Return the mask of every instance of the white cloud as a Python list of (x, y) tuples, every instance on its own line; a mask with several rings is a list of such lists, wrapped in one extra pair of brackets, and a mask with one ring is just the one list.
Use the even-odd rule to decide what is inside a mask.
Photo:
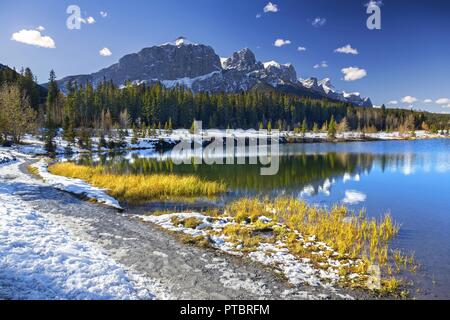
[(431, 103), (434, 101), (431, 99), (426, 99), (425, 98), (424, 103)]
[(401, 99), (401, 102), (408, 104), (412, 104), (418, 101), (418, 99), (414, 97), (410, 96), (406, 96)]
[(25, 44), (37, 46), (45, 48), (56, 48), (55, 43), (53, 39), (51, 37), (47, 36), (43, 36), (40, 31), (36, 30), (26, 30), (24, 29), (18, 32), (17, 32), (12, 35), (11, 40), (23, 43)]
[(108, 12), (104, 11), (100, 11), (100, 13), (101, 17), (106, 18), (108, 16)]
[(301, 52), (306, 51), (308, 50), (304, 47), (300, 46), (296, 49)]
[(448, 98), (441, 98), (437, 100), (436, 99), (436, 104), (441, 105), (449, 105), (450, 103), (450, 99)]
[(325, 25), (327, 20), (325, 18), (317, 17), (313, 20), (312, 25), (312, 26), (316, 27), (320, 27), (324, 25)]
[(45, 31), (45, 27), (41, 26), (37, 26), (39, 27), (36, 27), (36, 31), (37, 30), (41, 32)]
[(391, 105), (397, 105), (398, 103), (398, 101), (396, 100), (391, 100), (393, 101), (389, 101), (388, 104)]
[(112, 53), (109, 49), (105, 47), (106, 48), (101, 49), (99, 52), (100, 55), (104, 57), (107, 57), (112, 55)]
[(278, 39), (274, 42), (274, 46), (279, 47), (285, 46), (286, 45), (290, 45), (291, 43), (291, 41), (290, 40)]
[(265, 9), (263, 9), (265, 13), (275, 13), (279, 11), (278, 6), (277, 4), (272, 4), (274, 3), (270, 2), (263, 8)]
[(348, 54), (358, 55), (358, 50), (353, 48), (352, 47), (349, 43), (348, 45), (344, 46), (345, 47), (338, 48), (334, 51), (337, 53), (341, 53)]
[(257, 20), (258, 19), (261, 18), (262, 15), (259, 13), (257, 14), (256, 15)]
[(357, 67), (346, 67), (348, 68), (344, 68), (340, 71), (344, 74), (344, 80), (347, 81), (355, 81), (363, 78), (367, 76), (367, 72), (365, 69), (361, 69)]
[(312, 68), (316, 69), (321, 68), (326, 68), (328, 67), (328, 63), (325, 61), (320, 62), (322, 63), (317, 64)]

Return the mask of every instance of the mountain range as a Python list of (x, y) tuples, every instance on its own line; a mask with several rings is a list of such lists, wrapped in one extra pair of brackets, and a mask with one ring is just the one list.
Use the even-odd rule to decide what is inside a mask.
[(66, 77), (57, 82), (63, 92), (69, 82), (78, 83), (83, 85), (89, 82), (95, 87), (105, 80), (111, 81), (118, 86), (123, 86), (128, 83), (137, 84), (147, 84), (160, 83), (168, 88), (183, 86), (190, 89), (194, 92), (204, 92), (217, 93), (221, 92), (232, 93), (253, 90), (273, 90), (318, 99), (324, 98), (335, 101), (347, 102), (357, 106), (366, 107), (373, 107), (370, 98), (362, 98), (359, 93), (347, 93), (336, 90), (328, 78), (320, 81), (316, 78), (298, 79), (296, 70), (292, 64), (281, 64), (275, 61), (263, 63), (257, 60), (254, 54), (250, 49), (246, 48), (236, 52), (230, 58), (221, 58), (217, 55), (212, 47), (200, 44), (193, 44), (181, 37), (174, 43), (168, 43), (143, 49), (139, 52), (127, 55), (121, 58), (118, 63), (94, 73), (86, 75), (78, 75)]

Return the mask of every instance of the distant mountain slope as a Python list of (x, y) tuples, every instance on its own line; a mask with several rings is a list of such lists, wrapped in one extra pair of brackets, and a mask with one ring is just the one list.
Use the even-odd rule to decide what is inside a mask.
[(80, 84), (92, 83), (95, 87), (105, 80), (111, 81), (118, 86), (123, 86), (128, 83), (137, 84), (150, 84), (159, 82), (166, 87), (184, 86), (195, 92), (209, 92), (213, 93), (222, 92), (233, 93), (261, 88), (267, 89), (269, 85), (273, 90), (314, 98), (325, 98), (335, 101), (341, 101), (364, 107), (373, 107), (370, 99), (361, 98), (359, 93), (346, 93), (335, 90), (328, 78), (320, 81), (314, 78), (303, 80), (298, 80), (296, 70), (292, 64), (281, 64), (275, 61), (263, 63), (256, 60), (254, 53), (248, 47), (236, 52), (229, 58), (220, 58), (210, 46), (189, 43), (185, 39), (181, 38), (174, 43), (169, 43), (144, 49), (137, 53), (127, 55), (120, 59), (118, 63), (89, 75), (79, 75), (67, 77), (59, 81), (60, 88), (64, 91), (70, 81)]
[[(16, 71), (17, 70), (11, 68), (6, 65), (0, 64), (0, 85), (4, 82), (15, 82), (19, 81), (20, 78), (21, 80), (22, 75)], [(47, 94), (47, 90), (45, 86), (46, 85), (37, 85), (37, 88), (40, 102), (44, 101)]]

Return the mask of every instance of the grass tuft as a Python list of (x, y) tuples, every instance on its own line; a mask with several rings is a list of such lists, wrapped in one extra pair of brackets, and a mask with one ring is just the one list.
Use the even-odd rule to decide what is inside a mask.
[[(403, 291), (403, 282), (393, 274), (395, 270), (415, 267), (413, 256), (406, 256), (397, 250), (393, 251), (388, 248), (389, 241), (398, 234), (399, 228), (389, 214), (380, 219), (367, 218), (365, 212), (353, 213), (344, 206), (337, 206), (327, 209), (309, 205), (295, 198), (280, 198), (272, 199), (244, 198), (227, 205), (223, 213), (218, 210), (211, 210), (203, 213), (212, 223), (220, 221), (219, 226), (205, 230), (204, 235), (195, 238), (189, 235), (182, 235), (185, 242), (202, 246), (211, 245), (211, 237), (220, 237), (230, 245), (229, 250), (245, 255), (261, 250), (261, 244), (269, 244), (287, 251), (299, 260), (308, 261), (315, 269), (334, 273), (340, 277), (336, 282), (345, 287), (369, 289), (380, 295), (406, 296), (407, 291)], [(196, 229), (202, 221), (197, 218), (188, 218), (176, 215), (171, 217), (173, 225), (192, 229)]]
[(353, 214), (344, 206), (336, 206), (329, 210), (324, 209), (313, 206), (309, 206), (304, 202), (294, 198), (279, 198), (271, 201), (245, 198), (237, 201), (228, 206), (227, 213), (234, 217), (239, 222), (246, 221), (250, 223), (255, 223), (261, 215), (283, 223), (291, 230), (296, 230), (305, 237), (317, 237), (319, 241), (323, 241), (338, 252), (340, 256), (354, 259), (364, 257), (369, 260), (370, 264), (386, 265), (388, 261), (388, 242), (398, 234), (399, 228), (390, 215), (386, 215), (380, 220), (366, 218), (365, 212), (361, 212), (357, 215)]
[(188, 176), (166, 175), (159, 174), (151, 175), (122, 175), (109, 173), (106, 167), (100, 166), (94, 167), (78, 165), (71, 163), (58, 163), (49, 167), (49, 171), (53, 174), (72, 178), (76, 178), (84, 180), (96, 187), (106, 189), (109, 194), (121, 201), (126, 201), (130, 203), (141, 203), (147, 201), (198, 197), (202, 196), (211, 197), (215, 196), (226, 191), (226, 187), (223, 183), (206, 181), (194, 176)]
[(41, 180), (43, 179), (41, 175), (40, 176), (38, 168), (35, 167), (31, 165), (27, 167), (28, 172), (33, 175), (37, 178)]

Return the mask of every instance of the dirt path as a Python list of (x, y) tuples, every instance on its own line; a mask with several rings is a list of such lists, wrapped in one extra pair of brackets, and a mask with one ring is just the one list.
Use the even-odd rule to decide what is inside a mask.
[[(99, 244), (116, 261), (140, 274), (160, 281), (176, 299), (295, 299), (342, 299), (347, 292), (339, 289), (304, 286), (292, 288), (284, 281), (278, 278), (271, 272), (262, 269), (259, 265), (213, 251), (186, 245), (152, 225), (143, 223), (135, 217), (135, 213), (127, 211), (123, 213), (103, 206), (83, 201), (69, 194), (47, 186), (28, 187), (24, 186), (15, 193), (39, 211), (51, 214), (57, 221), (73, 230), (78, 237)], [(23, 173), (28, 174), (27, 167), (33, 161), (27, 160), (20, 168)], [(363, 297), (358, 293), (352, 292), (353, 297)]]

